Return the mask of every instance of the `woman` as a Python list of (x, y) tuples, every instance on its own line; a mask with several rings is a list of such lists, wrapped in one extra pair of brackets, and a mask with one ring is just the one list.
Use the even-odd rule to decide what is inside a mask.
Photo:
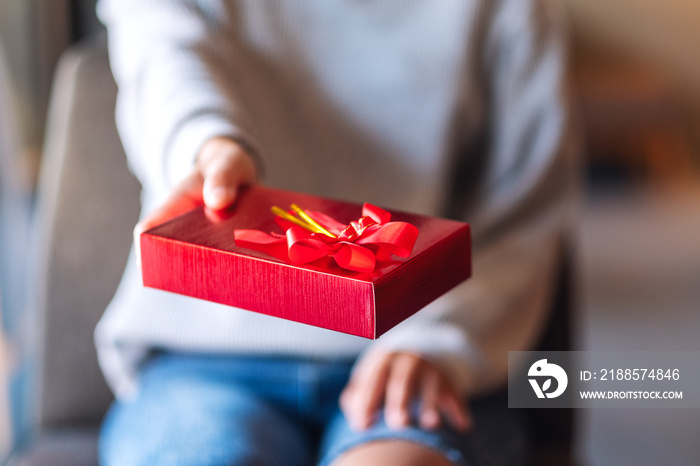
[(143, 184), (143, 214), (135, 234), (202, 203), (215, 210), (233, 204), (238, 187), (261, 180), (273, 186), (429, 214), (454, 216), (473, 224), (475, 276), (374, 342), (140, 287), (137, 255), (130, 260), (121, 287), (95, 332), (102, 367), (118, 398), (102, 429), (100, 453), (104, 464), (425, 464), (516, 464), (524, 456), (523, 434), (513, 413), (499, 403), (468, 401), (504, 385), (508, 351), (530, 349), (545, 319), (559, 245), (569, 226), (573, 166), (567, 142), (568, 113), (564, 92), (564, 51), (558, 10), (553, 3), (536, 0), (441, 2), (386, 0), (374, 2), (276, 1), (209, 1), (101, 0), (98, 11), (109, 32), (112, 66), (119, 88), (117, 119), (131, 167)]

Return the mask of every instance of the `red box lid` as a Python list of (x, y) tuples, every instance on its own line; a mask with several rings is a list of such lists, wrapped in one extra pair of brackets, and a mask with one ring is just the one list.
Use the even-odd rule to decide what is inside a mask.
[(234, 229), (250, 229), (282, 233), (269, 209), (274, 205), (285, 207), (295, 203), (306, 209), (322, 212), (345, 224), (360, 218), (362, 209), (360, 205), (259, 186), (254, 186), (241, 192), (235, 206), (222, 214), (198, 208), (141, 234), (141, 259), (144, 286), (163, 290), (372, 339), (378, 337), (463, 281), (471, 275), (471, 242), (469, 224), (391, 210), (392, 220), (411, 223), (418, 228), (419, 234), (410, 257), (379, 266), (372, 274), (344, 270), (327, 258), (304, 265), (295, 265), (262, 252), (236, 246), (233, 233)]

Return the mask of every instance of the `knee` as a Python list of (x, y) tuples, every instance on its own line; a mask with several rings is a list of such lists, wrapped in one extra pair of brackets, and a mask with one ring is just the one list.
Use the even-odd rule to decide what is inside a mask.
[(389, 464), (399, 466), (454, 466), (451, 462), (440, 453), (423, 446), (403, 440), (379, 440), (355, 447), (345, 452), (331, 466), (351, 466), (358, 465), (365, 466), (384, 465)]

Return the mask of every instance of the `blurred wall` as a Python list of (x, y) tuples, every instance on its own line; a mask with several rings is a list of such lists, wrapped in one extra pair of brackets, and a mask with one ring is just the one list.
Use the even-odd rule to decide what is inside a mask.
[(700, 0), (564, 0), (568, 7), (574, 28), (577, 47), (585, 53), (596, 54), (614, 55), (643, 63), (666, 73), (682, 92), (686, 93), (694, 100), (696, 108), (700, 108), (700, 61), (697, 48), (700, 43)]
[(9, 65), (9, 84), (16, 106), (13, 110), (17, 120), (15, 126), (19, 129), (18, 140), (22, 153), (21, 163), (28, 189), (33, 189), (33, 178), (36, 173), (43, 136), (45, 119), (55, 64), (65, 47), (70, 43), (72, 35), (70, 17), (71, 19), (71, 0), (0, 0), (0, 42), (3, 43)]
[(574, 39), (573, 69), (585, 129), (589, 179), (595, 187), (619, 187), (634, 183), (653, 184), (660, 187), (677, 189), (697, 186), (700, 181), (700, 60), (696, 49), (700, 41), (700, 0), (562, 0), (568, 9)]

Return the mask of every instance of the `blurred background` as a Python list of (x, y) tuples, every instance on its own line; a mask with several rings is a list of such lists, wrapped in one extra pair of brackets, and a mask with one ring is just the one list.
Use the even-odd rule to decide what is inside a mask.
[[(576, 267), (578, 279), (575, 345), (578, 349), (614, 350), (631, 349), (700, 351), (700, 147), (700, 62), (696, 48), (700, 42), (700, 2), (694, 0), (562, 0), (567, 7), (572, 31), (572, 71), (580, 117), (585, 133), (585, 166), (586, 192), (577, 247)], [(32, 317), (26, 299), (26, 258), (31, 256), (31, 222), (55, 64), (66, 48), (102, 30), (94, 15), (94, 0), (0, 0), (0, 309), (2, 328), (0, 335), (0, 458), (4, 458), (30, 431), (32, 415)], [(656, 464), (675, 465), (700, 464), (700, 410), (617, 410), (582, 410), (576, 413), (577, 432), (576, 455), (582, 465)]]

